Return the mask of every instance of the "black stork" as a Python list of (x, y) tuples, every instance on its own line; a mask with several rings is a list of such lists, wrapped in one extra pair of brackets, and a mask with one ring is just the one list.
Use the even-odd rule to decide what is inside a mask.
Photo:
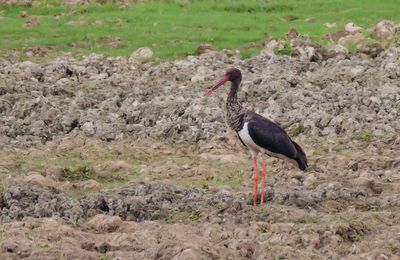
[[(306, 155), (300, 146), (290, 138), (286, 132), (279, 126), (270, 120), (241, 106), (237, 99), (237, 92), (242, 79), (242, 75), (239, 69), (233, 68), (228, 70), (218, 82), (204, 94), (208, 96), (229, 80), (232, 84), (227, 99), (226, 105), (227, 121), (230, 128), (236, 132), (242, 144), (248, 148), (253, 158), (254, 168), (254, 186), (253, 201), (255, 207), (257, 201), (258, 179), (257, 155), (259, 152), (288, 161), (300, 169), (305, 171), (308, 166)], [(264, 204), (265, 182), (267, 172), (264, 158), (262, 158), (262, 183), (261, 204)]]

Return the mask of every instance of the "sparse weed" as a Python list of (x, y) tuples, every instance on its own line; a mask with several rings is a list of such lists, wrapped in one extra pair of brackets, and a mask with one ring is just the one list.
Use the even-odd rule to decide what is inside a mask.
[(49, 248), (49, 243), (47, 242), (39, 242), (37, 245), (38, 248)]
[(2, 224), (0, 224), (0, 241), (3, 241), (5, 239), (4, 234), (4, 225)]
[(399, 255), (400, 253), (400, 246), (398, 242), (397, 242), (390, 241), (385, 244), (385, 247), (394, 253), (394, 254)]
[(369, 131), (366, 131), (360, 134), (359, 137), (362, 141), (369, 141), (373, 138), (374, 134), (373, 136), (373, 131), (371, 130), (367, 130)]
[(303, 124), (301, 123), (300, 123), (295, 126), (296, 127), (291, 128), (290, 133), (291, 136), (295, 137), (299, 135), (305, 131), (305, 128)]
[(194, 212), (191, 212), (190, 216), (190, 220), (194, 222), (199, 222), (201, 217), (201, 212), (197, 211), (192, 211)]
[(394, 181), (389, 177), (385, 177), (383, 181), (386, 183), (391, 183)]
[(0, 182), (0, 197), (3, 197), (4, 195), (8, 190), (8, 183), (6, 179), (1, 179)]
[(275, 51), (275, 54), (280, 55), (284, 55), (291, 56), (293, 55), (295, 50), (292, 48), (287, 44), (285, 44), (284, 48)]

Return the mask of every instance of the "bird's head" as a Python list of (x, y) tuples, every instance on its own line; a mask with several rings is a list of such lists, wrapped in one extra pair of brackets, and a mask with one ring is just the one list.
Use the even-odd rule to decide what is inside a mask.
[(205, 95), (207, 96), (211, 94), (213, 92), (217, 90), (217, 89), (228, 81), (229, 81), (233, 82), (239, 80), (239, 82), (242, 78), (242, 76), (240, 70), (236, 68), (232, 68), (226, 71), (226, 72), (218, 82), (211, 88), (206, 91)]

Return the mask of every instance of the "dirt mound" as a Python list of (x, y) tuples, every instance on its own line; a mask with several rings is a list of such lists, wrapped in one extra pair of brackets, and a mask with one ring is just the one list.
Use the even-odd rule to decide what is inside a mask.
[[(387, 205), (375, 205), (380, 214), (361, 210), (355, 219), (353, 206), (345, 207), (345, 201), (349, 205), (361, 204), (367, 199), (375, 199), (361, 188), (357, 190), (340, 189), (340, 184), (329, 184), (314, 191), (290, 190), (283, 194), (269, 196), (268, 206), (257, 210), (253, 208), (250, 195), (222, 190), (212, 192), (196, 189), (183, 189), (163, 184), (134, 183), (120, 190), (104, 191), (78, 199), (70, 197), (54, 189), (45, 190), (37, 187), (25, 186), (20, 183), (10, 187), (1, 201), (1, 217), (9, 223), (3, 226), (3, 240), (0, 244), (4, 255), (16, 254), (20, 256), (39, 257), (53, 255), (58, 251), (67, 257), (83, 257), (90, 259), (103, 255), (111, 257), (140, 257), (148, 259), (160, 258), (164, 259), (193, 257), (198, 258), (261, 258), (276, 256), (292, 258), (299, 249), (303, 257), (317, 257), (322, 254), (339, 257), (356, 252), (361, 255), (375, 256), (379, 253), (389, 257), (396, 253), (396, 247), (388, 249), (385, 232), (390, 232), (382, 224), (400, 216)], [(325, 207), (323, 201), (330, 201), (337, 207)], [(29, 231), (32, 235), (36, 244), (23, 234)], [(368, 242), (368, 237), (373, 235), (376, 239), (372, 245)], [(382, 249), (370, 253), (370, 246)], [(67, 237), (70, 245), (62, 245)], [(357, 243), (357, 248), (351, 247), (352, 243)], [(11, 223), (9, 219), (20, 219)]]
[(128, 58), (108, 58), (94, 54), (80, 62), (65, 56), (47, 64), (38, 64), (27, 62), (13, 64), (4, 60), (0, 60), (0, 101), (2, 144), (24, 147), (56, 140), (65, 137), (94, 137), (106, 141), (145, 138), (171, 138), (176, 141), (194, 142), (225, 133), (224, 114), (221, 108), (223, 93), (206, 99), (202, 97), (203, 90), (209, 86), (229, 67), (235, 66), (241, 68), (244, 74), (244, 81), (239, 96), (247, 107), (273, 119), (300, 138), (307, 136), (359, 136), (366, 132), (378, 136), (394, 135), (400, 128), (398, 119), (400, 109), (398, 78), (400, 74), (398, 66), (400, 47), (392, 47), (373, 58), (360, 53), (349, 58), (338, 57), (319, 62), (314, 62), (298, 57), (260, 55), (244, 61), (235, 56), (210, 51), (197, 57), (190, 57), (186, 60), (153, 65)]
[[(0, 254), (2, 258), (25, 257), (33, 258), (102, 259), (226, 259), (315, 258), (328, 257), (395, 258), (400, 252), (398, 237), (400, 230), (399, 122), (400, 100), (400, 47), (394, 46), (384, 49), (366, 46), (354, 55), (337, 46), (327, 49), (297, 41), (295, 56), (277, 56), (267, 47), (260, 55), (244, 60), (231, 51), (215, 52), (206, 47), (198, 57), (191, 56), (184, 60), (154, 64), (134, 56), (113, 58), (94, 54), (79, 61), (67, 55), (42, 65), (29, 62), (14, 63), (0, 58), (0, 216), (3, 223), (0, 227)], [(311, 165), (307, 174), (300, 173), (291, 166), (268, 158), (267, 205), (254, 210), (252, 205), (251, 163), (234, 135), (228, 131), (224, 121), (225, 87), (206, 99), (203, 94), (230, 66), (242, 69), (244, 79), (239, 95), (243, 105), (276, 121), (301, 144), (308, 156)]]

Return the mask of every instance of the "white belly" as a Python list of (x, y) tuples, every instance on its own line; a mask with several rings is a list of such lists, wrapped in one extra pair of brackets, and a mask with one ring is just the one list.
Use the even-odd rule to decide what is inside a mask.
[(249, 134), (248, 127), (248, 122), (245, 122), (243, 127), (238, 133), (240, 137), (243, 142), (249, 149), (252, 154), (252, 156), (254, 156), (259, 152), (263, 150), (264, 149), (260, 147), (256, 144), (254, 142), (250, 136)]

